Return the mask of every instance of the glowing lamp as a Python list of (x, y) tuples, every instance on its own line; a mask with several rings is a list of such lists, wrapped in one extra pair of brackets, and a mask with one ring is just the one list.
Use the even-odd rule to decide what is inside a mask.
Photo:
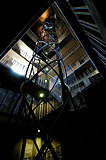
[(48, 71), (49, 71), (49, 68), (46, 67), (45, 70)]
[(42, 93), (40, 93), (40, 98), (44, 97), (44, 94)]

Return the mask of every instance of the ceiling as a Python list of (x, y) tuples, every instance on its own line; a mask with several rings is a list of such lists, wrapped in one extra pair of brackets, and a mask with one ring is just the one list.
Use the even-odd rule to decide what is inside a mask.
[[(45, 10), (47, 8), (54, 2), (54, 0), (49, 0), (43, 1), (41, 0), (37, 1), (37, 5), (35, 1), (27, 2), (26, 2), (22, 4), (22, 1), (19, 0), (17, 3), (13, 3), (12, 1), (9, 1), (5, 3), (5, 1), (3, 1), (1, 7), (2, 5), (3, 10), (0, 10), (0, 19), (1, 23), (0, 28), (0, 56), (1, 54), (0, 58), (2, 58), (2, 57), (6, 52), (4, 54), (4, 50), (9, 47), (9, 45), (13, 40), (16, 36), (19, 40), (24, 33), (25, 33), (28, 28), (29, 28), (31, 24), (30, 22), (35, 21), (35, 19), (39, 18), (40, 16)], [(94, 3), (106, 27), (106, 20), (104, 15), (106, 14), (106, 2), (104, 1), (100, 2), (96, 0), (92, 0)], [(72, 5), (76, 5), (76, 6), (82, 3), (82, 0), (71, 0)], [(22, 33), (21, 36), (17, 37), (19, 34)], [(55, 0), (58, 2), (60, 2), (60, 0)], [(22, 32), (23, 29), (23, 33)]]
[[(20, 37), (20, 38), (14, 46), (9, 51), (7, 54), (14, 58), (20, 62), (22, 60), (21, 64), (25, 63), (26, 68), (28, 64), (29, 59), (30, 60), (33, 53), (34, 47), (35, 49), (35, 44), (38, 39), (39, 38), (43, 23), (47, 17), (48, 18), (50, 16), (55, 17), (55, 26), (56, 32), (58, 39), (59, 45), (61, 49), (62, 56), (66, 67), (70, 64), (71, 65), (75, 62), (82, 56), (86, 54), (85, 52), (79, 43), (75, 35), (72, 30), (69, 29), (69, 25), (66, 20), (63, 14), (60, 10), (61, 9), (57, 7), (56, 4), (52, 3), (52, 5), (50, 5), (51, 3), (52, 2), (51, 0), (49, 4), (49, 2), (45, 3), (45, 5), (42, 1), (42, 8), (38, 3), (38, 7), (36, 5), (35, 8), (33, 5), (31, 12), (28, 17), (28, 18), (32, 19), (30, 18), (34, 17), (30, 14), (32, 13), (32, 15), (35, 11), (39, 14), (36, 15), (36, 21), (33, 21), (33, 25), (29, 28), (27, 30), (24, 35), (25, 36)], [(18, 9), (20, 9), (20, 12), (16, 10), (18, 13), (15, 19), (16, 19), (20, 21), (22, 17), (23, 23), (23, 25), (26, 20), (24, 11), (26, 10), (29, 11), (29, 8), (27, 7), (22, 10), (22, 6)], [(13, 29), (13, 30), (13, 34), (15, 29), (16, 31), (19, 29), (20, 29), (20, 23), (12, 23), (11, 21), (11, 24), (14, 24), (14, 30), (12, 26), (11, 30), (10, 27), (9, 22), (8, 21), (6, 26), (10, 31)], [(77, 6), (79, 2), (78, 3), (78, 0), (74, 1), (71, 3)], [(11, 36), (10, 37), (9, 32), (7, 35), (8, 39), (15, 36), (11, 34)], [(35, 70), (36, 71), (37, 71), (38, 65), (37, 66), (38, 61), (36, 61)], [(49, 74), (50, 73), (53, 76), (55, 76), (55, 73), (50, 70)], [(58, 71), (58, 68), (56, 63), (53, 67)], [(54, 53), (53, 55), (52, 53), (50, 58), (54, 59), (55, 57)], [(23, 54), (24, 56), (26, 52), (27, 56), (23, 58)], [(39, 12), (37, 8), (41, 8), (41, 10)], [(13, 22), (15, 22), (16, 21), (12, 19)], [(48, 8), (46, 11), (45, 8)], [(16, 30), (16, 25), (17, 25), (17, 29)], [(82, 0), (80, 2), (81, 4), (82, 2)], [(34, 4), (30, 4), (31, 6)], [(26, 14), (27, 15), (28, 15), (27, 11)], [(43, 61), (42, 64), (43, 65), (44, 65)], [(3, 47), (2, 45), (1, 49)], [(13, 11), (14, 13), (14, 8)], [(9, 27), (7, 27), (8, 26), (9, 24)], [(6, 31), (7, 33), (7, 28)]]
[[(10, 56), (22, 64), (24, 64), (26, 67), (27, 68), (29, 62), (32, 56), (35, 45), (38, 40), (39, 39), (44, 20), (47, 18), (51, 16), (53, 19), (55, 16), (55, 28), (58, 39), (58, 41), (61, 51), (65, 66), (67, 67), (70, 63), (70, 65), (75, 62), (83, 55), (85, 54), (84, 50), (83, 50), (72, 31), (71, 32), (68, 28), (68, 25), (65, 20), (64, 16), (61, 12), (56, 4), (52, 4), (37, 20), (27, 31), (26, 33), (14, 46), (7, 54), (9, 56)], [(50, 51), (46, 48), (49, 53), (47, 56), (52, 59), (52, 60), (56, 58), (56, 55)], [(58, 72), (58, 66), (56, 62), (55, 64), (53, 64), (54, 69)], [(39, 61), (36, 61), (35, 64), (35, 73), (37, 70)], [(55, 73), (51, 70), (48, 72), (53, 76), (55, 76)], [(42, 60), (41, 64), (44, 66), (45, 64)], [(52, 77), (48, 77), (49, 80)], [(25, 55), (26, 53), (26, 57)], [(41, 73), (42, 75), (42, 72)]]

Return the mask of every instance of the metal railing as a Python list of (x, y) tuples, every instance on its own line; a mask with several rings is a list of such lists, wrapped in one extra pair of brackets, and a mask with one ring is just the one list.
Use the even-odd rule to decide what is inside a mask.
[[(68, 2), (70, 5), (74, 14), (75, 14), (77, 19), (79, 23), (82, 27), (84, 32), (85, 32), (85, 34), (90, 42), (91, 46), (92, 46), (94, 51), (96, 52), (103, 64), (106, 69), (106, 44), (104, 40), (104, 36), (106, 35), (103, 35), (102, 31), (100, 26), (95, 18), (99, 19), (100, 22), (100, 18), (99, 15), (96, 10), (92, 12), (90, 8), (89, 7), (89, 6), (85, 0), (83, 3), (83, 6), (80, 6), (80, 3), (78, 7), (71, 6), (70, 2)], [(92, 8), (96, 8), (93, 6), (92, 6)], [(98, 15), (95, 15), (95, 11), (96, 13)], [(89, 18), (87, 17), (88, 15), (89, 17)], [(91, 4), (93, 5), (93, 3)]]
[[(40, 104), (38, 106), (35, 104), (34, 108), (33, 109), (34, 110), (34, 113), (37, 119), (41, 119), (55, 110), (55, 109), (57, 109), (58, 106), (58, 104), (54, 103), (54, 101), (52, 101), (51, 103), (50, 102), (45, 102), (45, 103), (43, 102)], [(36, 106), (38, 107), (36, 108)], [(35, 108), (35, 109), (34, 108)]]
[[(21, 99), (19, 99), (19, 95), (20, 94), (15, 93), (11, 91), (6, 90), (2, 88), (0, 88), (0, 112), (2, 113), (6, 113), (10, 114), (12, 111), (13, 113), (12, 114), (17, 115), (18, 112), (20, 107), (21, 101)], [(17, 103), (16, 102), (18, 98), (19, 100), (18, 101)], [(14, 105), (15, 103), (16, 104), (15, 108)]]
[[(5, 113), (14, 115), (21, 114), (21, 116), (25, 116), (25, 113), (23, 112), (27, 112), (27, 116), (28, 114), (28, 110), (24, 108), (26, 107), (25, 104), (21, 111), (21, 113), (19, 113), (22, 101), (22, 98), (19, 93), (15, 93), (11, 91), (1, 88), (0, 89), (0, 113)], [(46, 115), (50, 113), (55, 110), (58, 106), (58, 102), (52, 97), (52, 99), (46, 102), (41, 102), (43, 101), (39, 102), (35, 101), (34, 102), (32, 106), (32, 111), (33, 109), (35, 116), (36, 114), (37, 119), (41, 119)], [(30, 104), (31, 98), (30, 100), (29, 98), (29, 106)]]
[[(55, 151), (59, 159), (60, 160), (62, 160), (62, 156), (61, 145), (59, 145), (53, 149), (55, 150)], [(54, 159), (49, 149), (45, 154), (43, 158), (43, 160), (54, 160)], [(26, 157), (25, 156), (24, 160), (32, 160), (36, 159), (36, 158), (32, 156), (28, 157), (30, 156)]]

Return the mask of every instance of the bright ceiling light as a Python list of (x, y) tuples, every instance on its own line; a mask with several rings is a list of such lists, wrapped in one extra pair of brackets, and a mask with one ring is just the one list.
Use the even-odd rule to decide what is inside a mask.
[(38, 129), (38, 133), (40, 133), (40, 129)]
[(42, 93), (40, 93), (40, 98), (44, 97), (44, 94)]
[(49, 71), (49, 68), (47, 67), (44, 69), (47, 71)]
[(47, 83), (47, 79), (45, 79), (46, 84)]

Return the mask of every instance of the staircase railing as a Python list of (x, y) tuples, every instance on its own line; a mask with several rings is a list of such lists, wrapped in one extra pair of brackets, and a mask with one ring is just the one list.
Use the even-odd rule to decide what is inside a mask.
[[(97, 54), (100, 58), (100, 59), (106, 68), (106, 44), (103, 38), (101, 37), (103, 37), (100, 29), (95, 20), (93, 15), (92, 14), (90, 8), (89, 10), (89, 6), (87, 6), (83, 1), (83, 5), (82, 2), (80, 7), (80, 3), (78, 6), (71, 6), (72, 9), (74, 14), (75, 14), (79, 23), (82, 27), (84, 32), (85, 32), (85, 34), (89, 40), (91, 45), (93, 49)], [(69, 0), (68, 2), (70, 3)]]

